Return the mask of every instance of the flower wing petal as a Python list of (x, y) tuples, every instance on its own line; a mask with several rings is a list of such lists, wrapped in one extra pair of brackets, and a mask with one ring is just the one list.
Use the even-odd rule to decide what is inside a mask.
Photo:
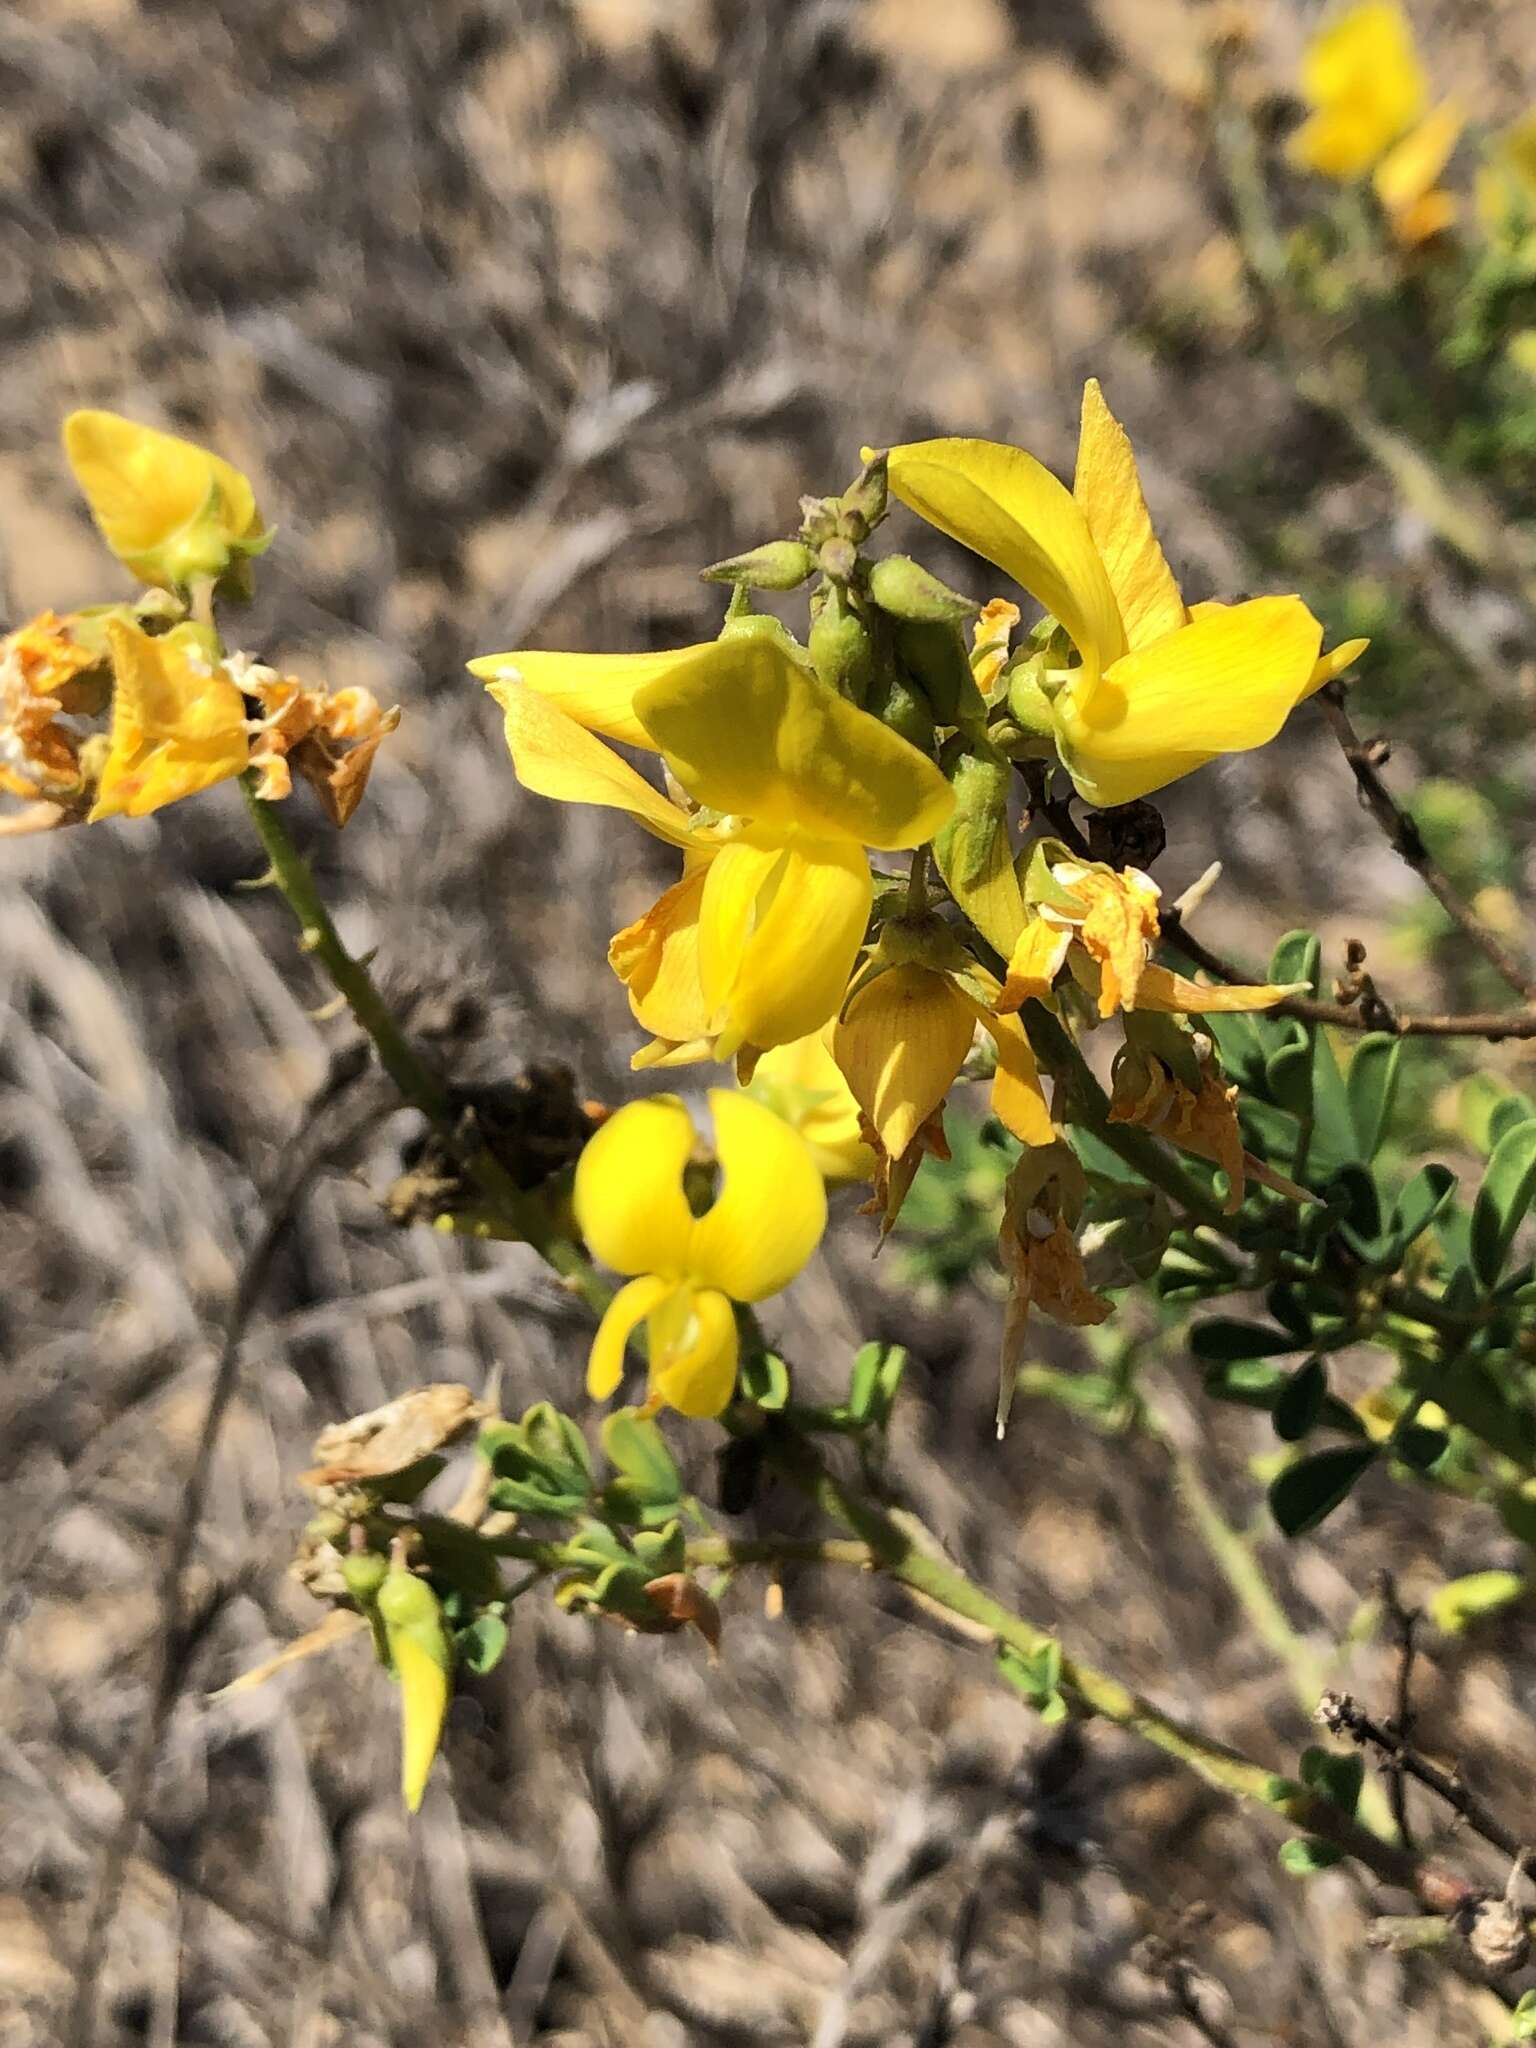
[(953, 794), (935, 764), (873, 717), (851, 705), (766, 638), (730, 638), (684, 652), (668, 673), (636, 693), (635, 711), (685, 788), (702, 803), (774, 830), (840, 836), (883, 850), (912, 847), (932, 837), (953, 810)]
[(718, 1415), (728, 1404), (735, 1389), (740, 1341), (731, 1300), (712, 1287), (678, 1290), (651, 1319), (651, 1393), (683, 1415), (701, 1419)]
[(561, 801), (589, 803), (623, 810), (656, 836), (674, 845), (688, 847), (694, 839), (686, 814), (641, 777), (636, 770), (559, 707), (525, 685), (493, 680), (486, 687), (504, 712), (506, 739), (519, 781), (532, 792)]
[[(845, 840), (793, 844), (756, 905), (756, 921), (739, 952), (726, 999), (728, 1027), (721, 1056), (745, 1043), (765, 1048), (792, 1041), (816, 1030), (835, 1014), (844, 996), (866, 929), (874, 891), (868, 862), (861, 848)], [(712, 986), (707, 968), (703, 978), (707, 995)]]
[(1188, 617), (1181, 594), (1153, 529), (1128, 435), (1108, 407), (1096, 378), (1085, 384), (1073, 495), (1082, 509), (1115, 596), (1130, 648), (1147, 645), (1182, 626)]
[(592, 1399), (605, 1400), (611, 1397), (622, 1380), (625, 1352), (631, 1335), (639, 1322), (658, 1308), (668, 1295), (680, 1291), (677, 1282), (648, 1274), (631, 1280), (620, 1289), (604, 1312), (589, 1353), (587, 1372), (587, 1392)]
[(1092, 676), (1124, 652), (1127, 644), (1115, 594), (1082, 508), (1053, 474), (1024, 450), (982, 440), (954, 438), (902, 445), (888, 453), (891, 491), (921, 518), (1007, 572), (1063, 623)]
[(657, 1038), (680, 1042), (707, 1036), (710, 1016), (700, 981), (699, 921), (708, 863), (699, 859), (688, 866), (681, 880), (668, 889), (642, 917), (613, 936), (607, 953), (611, 967), (627, 988), (633, 1014), (643, 1029)]
[(690, 1273), (707, 1288), (718, 1288), (736, 1300), (753, 1303), (779, 1291), (802, 1269), (821, 1239), (826, 1223), (826, 1191), (808, 1145), (790, 1125), (749, 1094), (716, 1088), (709, 1093), (723, 1182), (717, 1200), (695, 1225), (690, 1260)]
[(682, 658), (702, 651), (697, 647), (641, 653), (598, 654), (527, 650), (477, 657), (467, 664), (469, 671), (485, 683), (520, 684), (554, 704), (583, 727), (613, 741), (654, 751), (655, 744), (633, 707), (637, 691), (667, 673)]
[(662, 1095), (624, 1105), (609, 1118), (584, 1147), (576, 1168), (573, 1201), (578, 1224), (593, 1256), (620, 1273), (680, 1275), (686, 1268), (694, 1221), (683, 1189), (683, 1173), (695, 1145), (694, 1127), (683, 1104), (674, 1096)]

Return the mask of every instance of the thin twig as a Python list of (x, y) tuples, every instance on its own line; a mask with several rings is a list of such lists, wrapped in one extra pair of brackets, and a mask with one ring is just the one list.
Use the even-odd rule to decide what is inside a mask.
[[(1384, 1611), (1394, 1631), (1398, 1649), (1393, 1712), (1388, 1727), (1400, 1745), (1406, 1745), (1410, 1739), (1415, 1718), (1411, 1696), (1419, 1610), (1405, 1607), (1398, 1594), (1395, 1581), (1390, 1571), (1382, 1570), (1378, 1577), (1379, 1594)], [(1405, 1777), (1400, 1755), (1392, 1760), (1388, 1770), (1388, 1789), (1393, 1815), (1400, 1838), (1410, 1849), (1413, 1845), (1407, 1817)]]
[(1344, 686), (1336, 678), (1317, 692), (1317, 699), (1353, 774), (1362, 800), (1393, 849), (1418, 875), (1456, 925), (1481, 952), (1509, 987), (1528, 1002), (1536, 1003), (1536, 985), (1527, 968), (1478, 917), (1433, 858), (1414, 819), (1396, 802), (1379, 771), (1380, 757), (1376, 746), (1362, 741), (1346, 710)]
[(1360, 1746), (1373, 1748), (1394, 1767), (1449, 1805), (1477, 1835), (1511, 1859), (1523, 1857), (1527, 1845), (1468, 1791), (1458, 1778), (1444, 1772), (1402, 1741), (1392, 1728), (1373, 1719), (1349, 1694), (1326, 1690), (1317, 1707), (1317, 1719), (1331, 1732), (1347, 1735)]

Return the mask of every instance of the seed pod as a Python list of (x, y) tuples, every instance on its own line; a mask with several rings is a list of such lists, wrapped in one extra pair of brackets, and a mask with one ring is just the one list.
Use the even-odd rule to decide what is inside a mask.
[(727, 582), (765, 590), (787, 591), (797, 587), (811, 575), (815, 566), (815, 558), (811, 549), (799, 540), (782, 540), (767, 543), (757, 548), (714, 564), (700, 572), (702, 581)]
[(873, 641), (867, 623), (852, 606), (846, 589), (830, 582), (824, 589), (811, 626), (808, 641), (811, 659), (821, 680), (855, 705), (864, 706), (874, 674), (875, 661)]
[(870, 590), (875, 602), (892, 617), (906, 622), (960, 624), (976, 616), (982, 607), (959, 594), (910, 557), (896, 553), (876, 561), (870, 570)]
[(940, 759), (957, 797), (954, 813), (934, 840), (934, 857), (951, 895), (983, 936), (1006, 960), (1024, 925), (1024, 904), (1013, 861), (1007, 811), (1013, 773), (1008, 759), (985, 741), (957, 737), (946, 743)]
[(430, 1768), (437, 1752), (451, 1688), (453, 1652), (440, 1605), (429, 1584), (401, 1567), (390, 1568), (376, 1596), (392, 1663), (400, 1682), (402, 1721), (402, 1794), (410, 1812), (419, 1810)]
[(984, 726), (986, 709), (972, 673), (963, 636), (954, 622), (901, 620), (895, 623), (894, 634), (898, 658), (928, 700), (937, 724), (978, 731)]

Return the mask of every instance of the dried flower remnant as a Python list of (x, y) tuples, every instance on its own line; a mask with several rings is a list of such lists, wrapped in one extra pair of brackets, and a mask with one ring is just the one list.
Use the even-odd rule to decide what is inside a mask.
[(1023, 1154), (1009, 1177), (1005, 1191), (1004, 1214), (999, 1233), (999, 1253), (1009, 1287), (1002, 1342), (997, 1423), (998, 1436), (1005, 1432), (1031, 1311), (1039, 1310), (1058, 1322), (1075, 1327), (1098, 1325), (1112, 1313), (1112, 1304), (1090, 1288), (1076, 1231), (1087, 1196), (1087, 1179), (1080, 1162), (1067, 1146), (1060, 1143)]
[(60, 721), (67, 715), (100, 710), (105, 694), (101, 679), (101, 648), (83, 644), (72, 629), (72, 621), (46, 610), (0, 640), (0, 791), (25, 799), (42, 799), (66, 806), (78, 799), (84, 782), (80, 761), (81, 735)]

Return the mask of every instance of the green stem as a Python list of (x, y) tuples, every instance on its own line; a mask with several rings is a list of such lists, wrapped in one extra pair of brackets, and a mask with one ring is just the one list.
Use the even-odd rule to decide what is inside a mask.
[(301, 948), (315, 958), (374, 1047), (380, 1063), (404, 1100), (427, 1118), (481, 1190), (494, 1213), (505, 1222), (509, 1235), (529, 1243), (600, 1316), (612, 1292), (598, 1277), (580, 1247), (559, 1232), (542, 1200), (520, 1188), (502, 1163), (459, 1118), (447, 1082), (410, 1042), (364, 966), (345, 946), (321, 898), (306, 860), (294, 845), (276, 807), (257, 796), (253, 775), (241, 776), (242, 792), (271, 869), (272, 879), (299, 923)]

